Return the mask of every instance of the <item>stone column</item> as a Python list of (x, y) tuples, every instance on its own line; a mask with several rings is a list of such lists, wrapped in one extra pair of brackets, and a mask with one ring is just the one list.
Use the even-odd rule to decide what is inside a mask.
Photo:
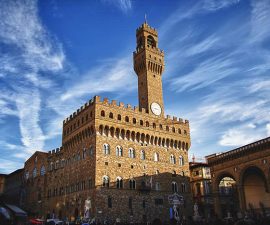
[(244, 187), (242, 185), (238, 185), (237, 187), (238, 197), (239, 203), (239, 207), (240, 211), (244, 212), (245, 210), (246, 212), (246, 204), (245, 200)]

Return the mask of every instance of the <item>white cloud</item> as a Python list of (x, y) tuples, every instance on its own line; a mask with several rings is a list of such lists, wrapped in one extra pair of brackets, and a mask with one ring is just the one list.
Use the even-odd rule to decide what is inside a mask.
[[(27, 0), (25, 1), (16, 0), (12, 1), (0, 1), (0, 44), (8, 50), (0, 56), (1, 65), (0, 66), (0, 73), (6, 85), (1, 87), (0, 102), (1, 106), (0, 117), (10, 116), (10, 115), (18, 117), (22, 145), (20, 149), (18, 146), (13, 146), (18, 151), (12, 156), (23, 158), (30, 155), (36, 150), (41, 150), (44, 146), (44, 142), (45, 136), (41, 128), (40, 119), (41, 105), (44, 97), (41, 92), (44, 90), (49, 91), (54, 85), (54, 79), (55, 73), (61, 71), (64, 67), (65, 59), (65, 55), (59, 42), (47, 32), (39, 18), (37, 1)], [(4, 145), (8, 149), (12, 149), (12, 145)]]
[(267, 134), (267, 136), (270, 136), (270, 124), (269, 122), (266, 126)]
[(204, 0), (204, 4), (203, 8), (207, 10), (214, 11), (219, 10), (223, 8), (226, 8), (239, 3), (241, 1), (239, 0)]
[(240, 146), (248, 144), (265, 137), (260, 129), (256, 129), (252, 127), (245, 125), (244, 126), (236, 127), (230, 129), (223, 134), (220, 139), (218, 143), (222, 146)]
[(252, 0), (251, 3), (252, 8), (251, 17), (251, 29), (250, 38), (251, 42), (260, 42), (264, 40), (265, 38), (270, 36), (269, 18), (270, 10), (270, 1), (268, 0), (259, 0), (261, 1), (256, 0)]
[(127, 13), (132, 9), (132, 1), (130, 0), (102, 0), (103, 3), (106, 4), (112, 5), (120, 9), (122, 12)]
[(0, 158), (0, 169), (1, 173), (10, 173), (11, 171), (15, 171), (15, 170), (23, 167), (23, 163), (17, 162), (11, 160), (3, 159)]
[(185, 75), (182, 75), (177, 78), (172, 79), (172, 85), (174, 89), (178, 92), (180, 92), (189, 89), (194, 90), (202, 88), (210, 85), (228, 76), (230, 76), (238, 72), (240, 70), (234, 66), (234, 61), (228, 56), (217, 56), (204, 60), (206, 61), (203, 61), (198, 65), (192, 71)]
[(124, 91), (129, 91), (134, 89), (135, 77), (132, 71), (132, 66), (131, 68), (132, 63), (129, 57), (105, 62), (101, 65), (94, 68), (85, 74), (81, 75), (80, 80), (72, 82), (72, 86), (64, 93), (61, 95), (60, 100), (64, 101), (68, 100), (72, 98), (75, 99), (85, 95), (96, 94), (103, 92)]

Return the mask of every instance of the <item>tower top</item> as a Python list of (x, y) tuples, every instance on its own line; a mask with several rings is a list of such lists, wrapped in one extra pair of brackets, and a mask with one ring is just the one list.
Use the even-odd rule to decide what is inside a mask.
[(154, 28), (150, 26), (149, 25), (146, 20), (141, 26), (136, 29), (136, 36), (142, 32), (149, 32), (147, 33), (151, 34), (155, 36), (158, 36), (157, 30)]

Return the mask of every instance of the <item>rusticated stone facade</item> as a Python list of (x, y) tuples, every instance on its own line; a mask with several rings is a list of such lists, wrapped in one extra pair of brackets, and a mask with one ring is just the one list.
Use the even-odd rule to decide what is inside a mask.
[(157, 31), (145, 23), (137, 29), (137, 47), (134, 53), (134, 69), (138, 75), (139, 107), (134, 107), (106, 99), (102, 100), (96, 96), (63, 121), (62, 147), (51, 151), (46, 156), (47, 162), (46, 173), (44, 182), (46, 190), (42, 196), (43, 207), (40, 214), (54, 214), (60, 217), (76, 217), (84, 215), (85, 199), (91, 199), (91, 205), (90, 216), (102, 219), (107, 218), (113, 220), (119, 218), (124, 221), (151, 221), (156, 218), (163, 220), (169, 220), (169, 210), (168, 195), (178, 192), (185, 198), (185, 204), (179, 207), (180, 214), (191, 215), (192, 203), (189, 182), (188, 150), (190, 146), (189, 122), (175, 117), (164, 117), (164, 111), (161, 76), (164, 69), (164, 53), (157, 46), (158, 40)]

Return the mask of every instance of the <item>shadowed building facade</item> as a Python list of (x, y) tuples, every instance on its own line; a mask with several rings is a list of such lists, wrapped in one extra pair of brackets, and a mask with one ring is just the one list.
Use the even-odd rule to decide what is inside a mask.
[(239, 212), (243, 213), (247, 211), (251, 213), (259, 212), (264, 214), (270, 210), (270, 195), (269, 191), (270, 179), (270, 168), (269, 164), (270, 160), (270, 137), (263, 139), (255, 142), (230, 151), (220, 154), (214, 154), (206, 157), (211, 170), (214, 205), (216, 212), (219, 216), (224, 217), (228, 215), (228, 212), (235, 215)]
[[(106, 98), (102, 100), (96, 96), (63, 121), (62, 147), (48, 152), (44, 155), (39, 154), (29, 159), (25, 165), (25, 170), (29, 173), (26, 179), (34, 179), (33, 183), (44, 183), (46, 188), (32, 193), (37, 195), (39, 193), (42, 204), (40, 213), (44, 214), (48, 213), (63, 217), (76, 217), (84, 215), (85, 207), (85, 201), (88, 200), (89, 211), (90, 217), (114, 219), (118, 218), (124, 221), (151, 221), (156, 218), (169, 221), (169, 210), (168, 195), (177, 192), (183, 196), (185, 201), (179, 208), (180, 213), (187, 216), (192, 214), (192, 199), (190, 191), (189, 180), (188, 150), (190, 145), (189, 121), (169, 116), (164, 116), (162, 81), (162, 73), (164, 69), (164, 52), (158, 48), (158, 33), (145, 22), (136, 31), (136, 37), (137, 43), (136, 50), (133, 54), (134, 62), (134, 69), (138, 77), (138, 88), (139, 106), (135, 107), (114, 101), (110, 101)], [(42, 180), (40, 177), (43, 164), (38, 164), (40, 156), (42, 162), (46, 163)]]

